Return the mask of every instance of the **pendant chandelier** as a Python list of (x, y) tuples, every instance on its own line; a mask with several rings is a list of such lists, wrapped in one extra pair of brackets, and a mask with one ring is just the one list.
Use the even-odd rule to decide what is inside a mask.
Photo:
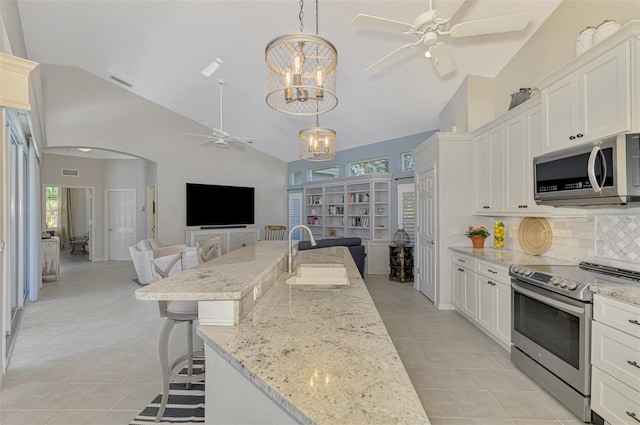
[(316, 0), (316, 34), (304, 33), (303, 17), (303, 0), (299, 0), (300, 10), (299, 14), (300, 32), (287, 34), (277, 37), (266, 46), (265, 59), (267, 66), (267, 90), (266, 101), (269, 106), (277, 111), (293, 115), (316, 115), (330, 111), (337, 106), (336, 85), (337, 50), (330, 42), (318, 35), (318, 0)]
[(336, 134), (334, 130), (326, 128), (320, 128), (318, 118), (316, 114), (316, 127), (301, 130), (299, 134), (300, 144), (300, 159), (311, 161), (326, 161), (335, 159), (336, 155), (336, 146), (335, 142)]

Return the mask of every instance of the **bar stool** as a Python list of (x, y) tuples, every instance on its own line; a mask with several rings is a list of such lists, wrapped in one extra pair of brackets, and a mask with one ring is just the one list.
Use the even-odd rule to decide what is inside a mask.
[(222, 255), (221, 248), (221, 237), (212, 237), (207, 239), (199, 241), (196, 241), (195, 245), (197, 249), (197, 251), (200, 263), (206, 262)]
[[(159, 422), (163, 417), (169, 397), (170, 383), (175, 382), (185, 383), (189, 390), (191, 382), (199, 382), (204, 380), (204, 370), (194, 373), (193, 362), (194, 358), (204, 357), (204, 350), (195, 351), (193, 344), (193, 322), (198, 319), (198, 306), (197, 301), (159, 301), (160, 317), (166, 317), (159, 338), (159, 356), (163, 382), (163, 390), (161, 402), (154, 422)], [(155, 282), (186, 269), (186, 245), (178, 245), (160, 248), (152, 251), (151, 258), (151, 263)], [(176, 323), (187, 323), (187, 353), (169, 364), (168, 349), (170, 335)], [(179, 373), (186, 363), (187, 375)]]

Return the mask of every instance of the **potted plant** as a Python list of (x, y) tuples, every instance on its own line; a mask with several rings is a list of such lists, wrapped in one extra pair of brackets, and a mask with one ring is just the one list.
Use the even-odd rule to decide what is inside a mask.
[(474, 248), (483, 248), (484, 244), (484, 240), (490, 235), (486, 227), (482, 226), (475, 228), (470, 225), (468, 229), (464, 234), (471, 239)]

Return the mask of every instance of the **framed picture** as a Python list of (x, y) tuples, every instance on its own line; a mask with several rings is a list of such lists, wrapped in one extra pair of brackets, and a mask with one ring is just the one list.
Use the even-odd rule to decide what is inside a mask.
[(361, 215), (366, 215), (367, 213), (367, 212), (366, 208), (360, 208), (359, 213)]
[(318, 213), (317, 210), (318, 212), (317, 208), (311, 208), (310, 211), (311, 214), (314, 215)]

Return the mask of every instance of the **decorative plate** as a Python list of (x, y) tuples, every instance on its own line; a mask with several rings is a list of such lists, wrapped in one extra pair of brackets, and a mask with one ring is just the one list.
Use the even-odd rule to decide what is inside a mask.
[(538, 255), (542, 254), (548, 250), (552, 241), (552, 230), (547, 220), (540, 217), (527, 217), (522, 220), (518, 229), (518, 239), (523, 251), (531, 255)]

